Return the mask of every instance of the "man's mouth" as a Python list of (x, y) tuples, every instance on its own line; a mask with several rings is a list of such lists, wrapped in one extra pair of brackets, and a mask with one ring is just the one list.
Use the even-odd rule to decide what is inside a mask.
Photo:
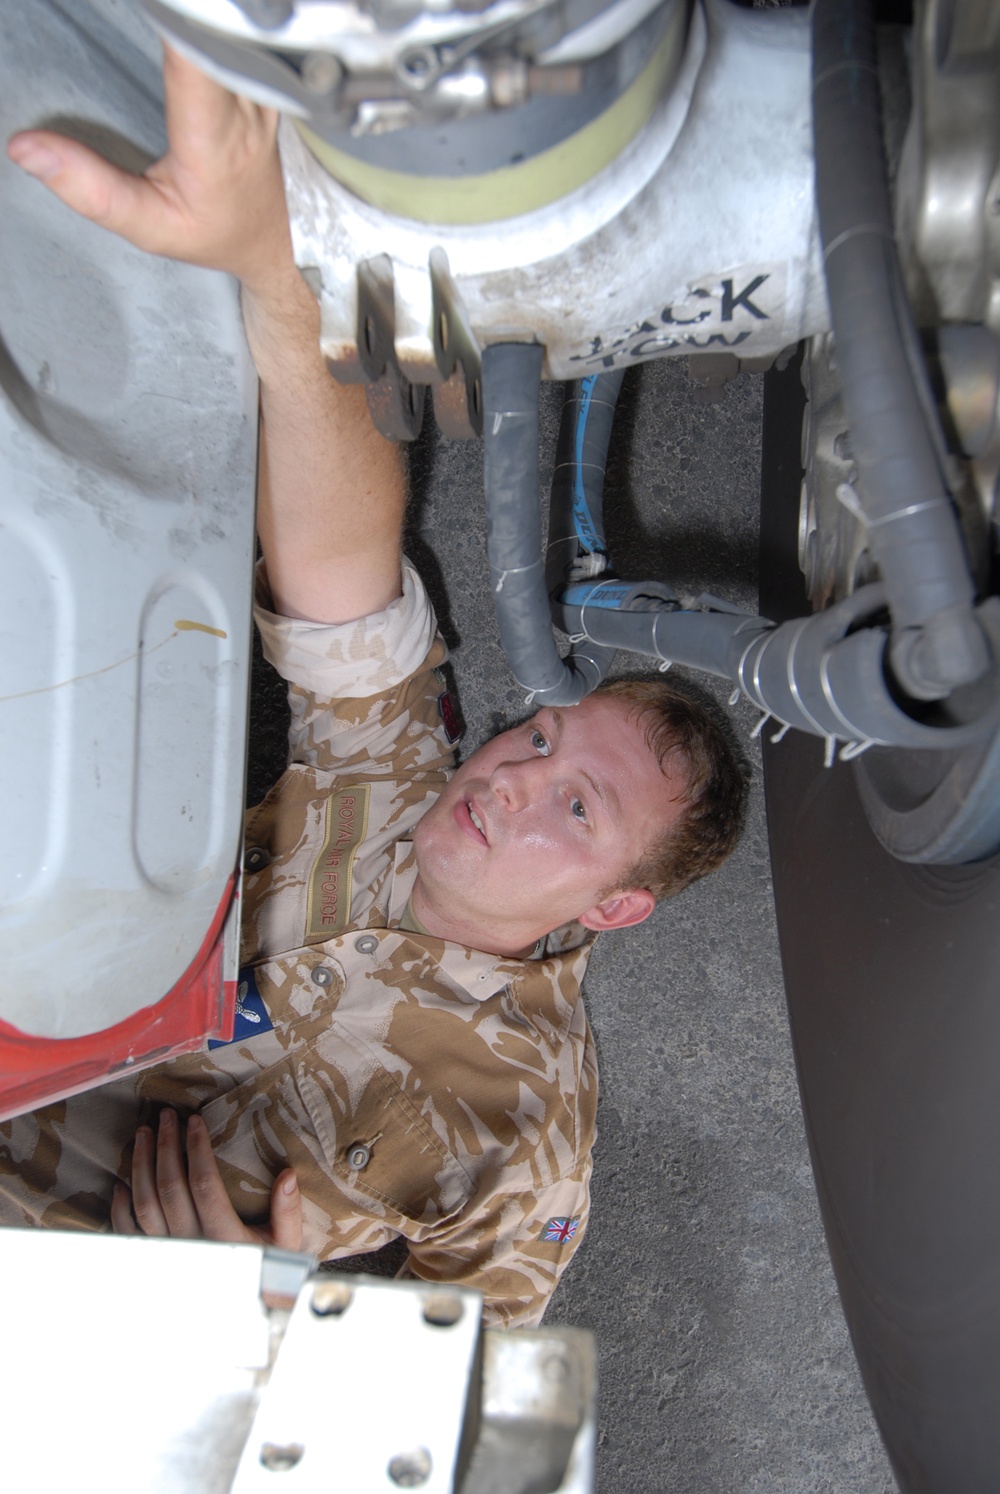
[(482, 816), (478, 813), (469, 799), (461, 799), (454, 812), (458, 824), (470, 838), (474, 839), (480, 844), (489, 846), (489, 840)]

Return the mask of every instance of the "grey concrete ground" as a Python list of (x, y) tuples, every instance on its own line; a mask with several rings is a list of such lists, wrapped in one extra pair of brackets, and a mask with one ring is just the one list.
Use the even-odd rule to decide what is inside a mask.
[[(641, 928), (602, 936), (590, 967), (585, 995), (599, 1051), (602, 1084), (591, 1227), (550, 1311), (549, 1321), (590, 1327), (598, 1337), (601, 1376), (598, 1487), (605, 1494), (890, 1494), (895, 1487), (861, 1389), (825, 1250), (807, 1156), (787, 1029), (773, 913), (754, 714), (741, 705), (733, 719), (754, 765), (752, 802), (744, 841), (726, 869), (663, 907)], [(616, 424), (606, 512), (613, 551), (623, 575), (661, 577), (756, 607), (761, 381), (744, 374), (716, 404), (700, 404), (683, 364), (661, 361), (629, 375)], [(497, 646), (486, 577), (480, 446), (437, 441), (429, 427), (413, 454), (413, 554), (424, 569), (444, 618), (468, 729), (464, 751), (520, 716), (523, 705)], [(281, 747), (279, 726), (264, 686), (255, 709), (254, 789), (262, 790)], [(545, 425), (553, 451), (558, 392), (548, 390)]]

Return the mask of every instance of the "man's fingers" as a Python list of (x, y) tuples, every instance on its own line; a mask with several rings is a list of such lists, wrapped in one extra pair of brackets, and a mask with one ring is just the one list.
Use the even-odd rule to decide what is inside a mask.
[(302, 1202), (294, 1169), (285, 1168), (272, 1185), (269, 1227), (256, 1230), (244, 1224), (231, 1203), (216, 1161), (206, 1125), (200, 1115), (192, 1115), (187, 1124), (187, 1163), (181, 1153), (179, 1122), (173, 1110), (165, 1109), (161, 1114), (157, 1139), (148, 1127), (138, 1128), (133, 1155), (132, 1194), (120, 1184), (114, 1188), (111, 1211), (112, 1225), (116, 1233), (199, 1238), (239, 1243), (269, 1243), (293, 1251), (301, 1251), (303, 1233)]
[(246, 1242), (255, 1238), (236, 1212), (229, 1198), (213, 1153), (206, 1125), (200, 1115), (191, 1115), (187, 1128), (188, 1173), (191, 1190), (202, 1231), (207, 1238), (232, 1242)]
[(172, 148), (185, 154), (188, 141), (196, 142), (202, 148), (213, 141), (222, 141), (240, 107), (237, 97), (164, 42), (163, 48), (164, 104), (167, 129)]
[(274, 1245), (292, 1251), (301, 1251), (303, 1232), (302, 1201), (294, 1170), (290, 1168), (280, 1173), (272, 1188), (271, 1197), (270, 1228)]
[(8, 142), (7, 152), (10, 159), (28, 173), (45, 182), (60, 174), (65, 168), (65, 161), (57, 145), (53, 147), (52, 140), (61, 141), (61, 137), (55, 137), (45, 131), (30, 131), (17, 133)]
[(116, 1234), (127, 1235), (136, 1235), (140, 1232), (132, 1214), (131, 1191), (123, 1184), (117, 1181), (114, 1186), (110, 1211), (112, 1228)]
[(171, 1108), (165, 1108), (160, 1115), (156, 1151), (156, 1189), (160, 1208), (166, 1220), (169, 1235), (182, 1238), (199, 1238), (202, 1232), (188, 1180), (187, 1171), (182, 1153), (180, 1128), (176, 1114)]
[(247, 1226), (239, 1217), (228, 1195), (215, 1158), (206, 1126), (200, 1115), (193, 1115), (188, 1122), (187, 1143), (189, 1181), (203, 1231), (208, 1238), (234, 1242), (272, 1243), (278, 1247), (294, 1251), (301, 1251), (303, 1231), (301, 1198), (294, 1169), (286, 1168), (276, 1179), (271, 1191), (269, 1226), (259, 1228)]
[(169, 221), (171, 209), (159, 189), (144, 178), (135, 176), (117, 167), (83, 144), (50, 131), (35, 130), (18, 133), (9, 140), (7, 148), (9, 159), (44, 183), (63, 203), (82, 216), (120, 235), (141, 248), (157, 252), (156, 245), (171, 232)]
[(150, 1128), (143, 1126), (137, 1130), (133, 1150), (132, 1175), (132, 1204), (135, 1217), (142, 1232), (148, 1235), (164, 1236), (169, 1233), (167, 1222), (160, 1207), (155, 1174), (155, 1139)]
[(278, 114), (232, 94), (185, 59), (166, 49), (164, 67), (169, 150), (140, 176), (121, 169), (77, 141), (44, 129), (17, 133), (8, 144), (10, 159), (41, 181), (72, 210), (145, 251), (262, 283), (291, 269), (291, 245), (276, 138)]

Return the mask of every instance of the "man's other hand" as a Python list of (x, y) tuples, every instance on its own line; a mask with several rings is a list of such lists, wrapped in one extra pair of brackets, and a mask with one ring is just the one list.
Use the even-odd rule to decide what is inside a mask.
[(231, 273), (250, 287), (267, 284), (276, 270), (286, 270), (293, 260), (276, 136), (278, 115), (228, 91), (166, 45), (164, 49), (165, 108), (169, 146), (167, 153), (140, 177), (119, 169), (83, 144), (48, 130), (30, 130), (13, 135), (7, 147), (10, 160), (41, 181), (70, 208), (148, 252)]
[(302, 1249), (302, 1204), (294, 1170), (288, 1168), (279, 1174), (271, 1190), (270, 1226), (252, 1227), (243, 1223), (231, 1203), (216, 1162), (204, 1121), (196, 1114), (188, 1119), (186, 1134), (186, 1159), (182, 1152), (179, 1121), (173, 1109), (162, 1110), (156, 1135), (147, 1127), (138, 1128), (133, 1155), (131, 1190), (121, 1183), (115, 1185), (110, 1218), (115, 1232), (269, 1245), (293, 1251)]

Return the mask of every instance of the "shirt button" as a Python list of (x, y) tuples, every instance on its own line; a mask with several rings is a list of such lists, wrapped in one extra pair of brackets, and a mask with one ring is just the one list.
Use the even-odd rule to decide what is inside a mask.
[(359, 953), (368, 954), (374, 953), (378, 946), (378, 940), (376, 936), (372, 935), (364, 935), (355, 940), (355, 948)]
[(249, 873), (255, 873), (265, 868), (270, 862), (271, 858), (267, 851), (258, 847), (250, 847), (245, 850), (243, 865), (243, 870)]
[(362, 1143), (356, 1143), (348, 1150), (347, 1159), (349, 1166), (355, 1170), (361, 1170), (368, 1164), (371, 1154), (370, 1147)]
[(311, 979), (313, 983), (325, 989), (332, 986), (334, 979), (333, 971), (327, 967), (323, 966), (316, 966), (311, 973)]

